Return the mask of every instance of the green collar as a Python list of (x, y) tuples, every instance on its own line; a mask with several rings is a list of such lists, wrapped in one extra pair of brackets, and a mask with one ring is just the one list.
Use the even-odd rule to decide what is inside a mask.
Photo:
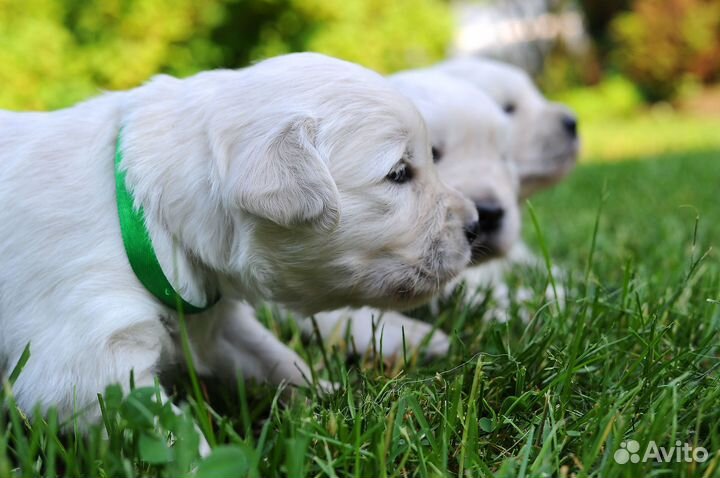
[(126, 186), (126, 173), (120, 167), (123, 157), (121, 147), (121, 140), (122, 130), (119, 131), (116, 145), (115, 162), (115, 172), (117, 201), (121, 233), (127, 256), (134, 273), (147, 290), (167, 306), (179, 312), (190, 314), (202, 312), (210, 308), (219, 300), (219, 296), (204, 306), (195, 306), (184, 300), (172, 286), (164, 274), (154, 251), (145, 223), (142, 207), (134, 208), (133, 196)]

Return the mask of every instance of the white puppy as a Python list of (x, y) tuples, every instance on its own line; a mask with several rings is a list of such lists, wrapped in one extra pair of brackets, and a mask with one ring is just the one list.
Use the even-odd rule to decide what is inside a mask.
[[(477, 212), (470, 202), (438, 181), (424, 124), (417, 110), (379, 75), (352, 64), (313, 54), (295, 54), (269, 60), (243, 70), (206, 72), (184, 80), (161, 76), (132, 91), (106, 94), (66, 110), (50, 113), (4, 113), (0, 114), (0, 310), (0, 375), (7, 374), (29, 342), (32, 355), (14, 388), (18, 403), (29, 412), (36, 403), (57, 406), (63, 421), (77, 410), (89, 409), (85, 419), (97, 419), (96, 394), (112, 383), (127, 384), (132, 369), (138, 386), (146, 386), (177, 352), (177, 313), (147, 290), (130, 264), (119, 224), (115, 182), (124, 174), (136, 208), (141, 206), (151, 245), (171, 288), (189, 303), (201, 307), (221, 295), (220, 303), (186, 319), (200, 370), (283, 378), (301, 384), (308, 366), (246, 315), (241, 300), (273, 300), (306, 314), (347, 305), (371, 304), (380, 307), (406, 307), (425, 301), (468, 264), (471, 253), (467, 235), (475, 234)], [(120, 174), (113, 173), (117, 153)]]
[[(503, 278), (513, 265), (544, 267), (518, 238), (519, 218), (519, 202), (534, 193), (557, 183), (575, 166), (579, 147), (576, 117), (566, 106), (549, 102), (543, 97), (527, 74), (519, 68), (491, 60), (476, 58), (465, 58), (446, 61), (428, 70), (419, 70), (396, 75), (396, 84), (416, 103), (428, 124), (441, 178), (459, 189), (478, 204), (481, 227), (492, 217), (477, 199), (486, 191), (492, 191), (504, 211), (502, 227), (497, 237), (504, 246), (495, 250), (497, 259), (469, 268), (447, 286), (443, 295), (455, 294), (458, 285), (464, 284), (464, 302), (473, 305), (484, 300), (486, 296), (480, 292), (491, 289), (495, 306), (490, 315), (501, 320), (506, 319), (509, 306), (509, 290)], [(398, 354), (404, 345), (413, 348), (422, 343), (433, 329), (429, 324), (412, 320), (397, 312), (382, 312), (367, 306), (359, 310), (347, 309), (316, 315), (319, 331), (326, 337), (344, 337), (348, 329), (357, 348), (363, 351), (371, 348), (374, 339), (377, 350), (382, 340), (382, 351), (386, 356)], [(513, 131), (509, 154), (520, 178), (520, 189), (515, 188), (515, 180), (506, 174), (496, 172), (506, 167), (501, 153), (487, 140), (498, 134), (498, 108), (502, 109)], [(431, 356), (446, 353), (449, 342), (446, 335), (435, 330), (426, 349)], [(494, 104), (478, 100), (477, 94), (467, 90), (468, 83), (489, 96)], [(532, 292), (524, 289), (515, 292), (518, 298), (532, 297)], [(555, 291), (547, 290), (548, 299), (555, 300)], [(558, 298), (562, 300), (562, 289), (557, 289)], [(372, 319), (377, 323), (373, 337)]]
[[(520, 68), (494, 60), (476, 57), (455, 58), (438, 64), (434, 68), (453, 77), (466, 81), (489, 95), (505, 112), (512, 122), (514, 133), (513, 160), (517, 166), (520, 179), (520, 202), (535, 193), (553, 186), (566, 177), (576, 164), (580, 146), (577, 118), (573, 112), (564, 105), (550, 102), (541, 94), (527, 73)], [(492, 315), (501, 320), (505, 318), (509, 306), (508, 289), (504, 282), (504, 277), (511, 267), (519, 265), (544, 268), (544, 264), (521, 242), (517, 242), (505, 259), (490, 262), (482, 267), (469, 269), (456, 281), (446, 288), (446, 293), (453, 289), (455, 284), (465, 282), (466, 299), (470, 302), (483, 298), (475, 293), (479, 289), (492, 288), (496, 307)], [(563, 289), (552, 290), (548, 289), (545, 294), (549, 300), (563, 300)], [(519, 290), (516, 295), (520, 298), (533, 296), (530, 290)], [(562, 275), (558, 269), (554, 268), (554, 275)]]
[[(473, 245), (473, 264), (478, 265), (490, 259), (506, 255), (519, 239), (520, 221), (518, 180), (512, 158), (511, 122), (493, 100), (472, 85), (435, 70), (414, 70), (391, 76), (390, 81), (417, 106), (427, 123), (435, 160), (442, 179), (474, 202), (478, 210), (480, 227)], [(348, 331), (358, 351), (363, 352), (374, 347), (388, 357), (400, 353), (403, 347), (416, 348), (432, 330), (432, 325), (411, 319), (399, 313), (366, 307), (361, 309), (345, 309), (314, 315), (320, 334), (328, 340), (343, 339)], [(430, 354), (440, 355), (446, 352), (449, 344), (447, 336), (436, 330), (429, 342), (427, 350)], [(312, 331), (312, 323), (306, 319), (299, 322), (305, 333)]]
[(506, 113), (512, 122), (515, 134), (513, 149), (513, 159), (517, 166), (521, 182), (521, 200), (538, 191), (556, 184), (572, 170), (576, 162), (579, 148), (578, 126), (576, 117), (573, 112), (563, 105), (550, 102), (544, 98), (526, 72), (514, 66), (489, 59), (471, 57), (452, 59), (434, 66), (434, 68), (456, 78), (469, 82), (490, 96)]

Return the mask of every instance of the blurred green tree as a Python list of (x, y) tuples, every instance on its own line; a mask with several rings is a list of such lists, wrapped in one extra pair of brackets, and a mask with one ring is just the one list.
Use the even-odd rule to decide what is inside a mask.
[(0, 107), (14, 109), (52, 109), (68, 105), (105, 89), (121, 89), (136, 86), (158, 71), (181, 76), (203, 69), (218, 67), (239, 67), (261, 58), (294, 51), (313, 50), (354, 61), (383, 72), (427, 64), (444, 56), (452, 34), (452, 19), (447, 0), (192, 0), (0, 0), (0, 85)]
[(447, 2), (442, 0), (235, 0), (228, 3), (227, 18), (212, 34), (212, 40), (222, 48), (224, 65), (242, 65), (254, 60), (288, 52), (308, 50), (321, 52), (356, 62), (385, 73), (432, 62), (445, 55), (452, 33), (452, 19)]
[(69, 0), (0, 0), (0, 63), (4, 65), (0, 72), (0, 106), (13, 109), (44, 109), (61, 107), (96, 93), (101, 89), (117, 89), (135, 86), (157, 71), (164, 71), (180, 74), (194, 70), (220, 58), (219, 49), (207, 40), (208, 30), (222, 20), (222, 10), (218, 1), (170, 0), (117, 0), (95, 1)]

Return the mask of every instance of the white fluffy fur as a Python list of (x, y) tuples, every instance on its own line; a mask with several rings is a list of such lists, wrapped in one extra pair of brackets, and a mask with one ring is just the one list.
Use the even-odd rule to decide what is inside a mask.
[(476, 204), (486, 202), (496, 204), (505, 212), (498, 230), (490, 233), (480, 233), (473, 243), (473, 263), (485, 262), (488, 258), (505, 255), (519, 238), (520, 220), (518, 201), (518, 179), (516, 169), (511, 157), (513, 142), (511, 122), (489, 97), (471, 85), (434, 70), (415, 70), (394, 75), (389, 79), (399, 91), (412, 100), (425, 120), (432, 145), (441, 154), (436, 163), (439, 174), (445, 183), (458, 190)]
[(575, 165), (579, 148), (579, 138), (569, 133), (564, 124), (568, 120), (575, 120), (575, 114), (562, 104), (553, 103), (544, 98), (526, 72), (512, 65), (484, 58), (471, 57), (454, 59), (438, 64), (434, 68), (456, 78), (469, 82), (490, 96), (500, 106), (509, 111), (508, 116), (512, 121), (515, 134), (513, 149), (513, 157), (516, 162), (521, 181), (521, 197), (525, 198), (560, 181)]
[[(155, 374), (177, 357), (176, 315), (145, 290), (131, 270), (121, 240), (115, 198), (113, 159), (118, 130), (123, 129), (124, 168), (137, 205), (142, 205), (153, 244), (166, 276), (190, 303), (204, 304), (209, 293), (221, 292), (223, 300), (207, 312), (187, 318), (197, 362), (202, 371), (235, 377), (241, 371), (252, 376), (303, 383), (307, 365), (252, 320), (241, 301), (273, 300), (306, 314), (347, 305), (405, 307), (427, 299), (463, 268), (471, 256), (463, 227), (477, 218), (473, 206), (457, 192), (441, 184), (433, 167), (425, 127), (415, 108), (378, 75), (355, 65), (314, 54), (295, 54), (269, 60), (244, 70), (207, 72), (182, 80), (160, 75), (142, 87), (126, 92), (110, 93), (68, 109), (50, 113), (0, 113), (0, 295), (0, 376), (15, 364), (27, 342), (33, 354), (15, 386), (17, 402), (29, 412), (36, 403), (57, 406), (62, 419), (87, 408), (86, 419), (97, 419), (96, 394), (112, 383), (127, 384), (131, 369), (139, 386), (152, 384)], [(401, 161), (412, 167), (413, 179), (404, 185), (389, 182), (385, 176)]]
[[(505, 320), (509, 307), (509, 290), (504, 281), (505, 274), (514, 266), (543, 267), (541, 263), (519, 239), (519, 202), (528, 196), (561, 180), (575, 166), (580, 140), (568, 132), (562, 123), (566, 119), (574, 119), (574, 114), (564, 106), (548, 102), (540, 93), (526, 73), (518, 68), (491, 60), (476, 58), (448, 60), (430, 69), (407, 72), (394, 76), (393, 81), (418, 107), (428, 125), (431, 142), (444, 153), (438, 165), (442, 179), (474, 200), (489, 194), (501, 199), (508, 220), (498, 236), (502, 245), (498, 253), (506, 256), (469, 268), (447, 286), (443, 294), (451, 295), (464, 282), (464, 300), (469, 306), (485, 299), (478, 291), (492, 289), (495, 307), (489, 314), (499, 320)], [(405, 345), (413, 349), (427, 340), (427, 334), (433, 333), (426, 350), (429, 355), (443, 355), (447, 350), (450, 341), (443, 332), (398, 313), (365, 308), (358, 310), (346, 309), (315, 315), (320, 333), (329, 340), (344, 338), (347, 330), (359, 350), (370, 350), (373, 344), (371, 321), (376, 323), (375, 347), (388, 356), (401, 353), (405, 334)], [(519, 190), (503, 159), (508, 155), (521, 180)], [(510, 146), (503, 148), (498, 140), (504, 129), (512, 130)], [(517, 298), (532, 297), (532, 291), (520, 290), (514, 294)], [(556, 300), (555, 292), (547, 290), (548, 300)], [(306, 329), (310, 330), (310, 324), (301, 322)], [(513, 111), (499, 113), (510, 106)], [(558, 298), (563, 300), (561, 287)]]
[[(491, 97), (497, 105), (506, 110), (511, 107), (506, 113), (512, 125), (514, 138), (512, 156), (520, 178), (520, 203), (533, 194), (553, 186), (566, 177), (576, 164), (580, 146), (580, 136), (567, 131), (565, 121), (577, 121), (575, 113), (564, 105), (550, 102), (542, 95), (526, 72), (515, 66), (489, 59), (475, 57), (452, 59), (436, 65), (434, 69), (475, 86)], [(505, 258), (489, 262), (482, 267), (470, 268), (445, 288), (448, 295), (461, 282), (465, 282), (466, 300), (472, 303), (479, 298), (474, 291), (491, 288), (496, 307), (490, 314), (500, 320), (505, 320), (509, 306), (507, 286), (504, 282), (504, 275), (513, 267), (520, 266), (544, 268), (544, 264), (521, 242), (516, 242)], [(546, 290), (548, 300), (564, 300), (563, 288), (556, 291)], [(532, 292), (527, 290), (516, 291), (515, 297), (532, 297)], [(557, 278), (563, 273), (555, 267), (552, 272)]]
[[(505, 212), (500, 228), (495, 233), (479, 235), (474, 243), (473, 263), (481, 264), (493, 258), (507, 254), (519, 241), (520, 221), (518, 181), (512, 157), (513, 146), (512, 127), (508, 118), (492, 99), (470, 84), (434, 70), (415, 70), (391, 76), (392, 83), (417, 106), (426, 121), (432, 145), (443, 154), (436, 164), (443, 180), (477, 203), (490, 200), (500, 205)], [(417, 348), (434, 328), (428, 324), (408, 318), (399, 313), (365, 307), (361, 309), (344, 309), (314, 315), (320, 334), (330, 341), (344, 338), (347, 329), (356, 348), (362, 352), (375, 348), (387, 356), (401, 354), (403, 345), (411, 349)], [(441, 331), (435, 330), (426, 350), (430, 355), (440, 355), (446, 352), (449, 345), (448, 337)], [(480, 265), (466, 270), (457, 280), (467, 279), (471, 282), (484, 267)], [(310, 334), (313, 324), (308, 320), (300, 320), (301, 327)], [(467, 301), (475, 295), (468, 288)], [(373, 337), (372, 321), (376, 322), (376, 332)]]

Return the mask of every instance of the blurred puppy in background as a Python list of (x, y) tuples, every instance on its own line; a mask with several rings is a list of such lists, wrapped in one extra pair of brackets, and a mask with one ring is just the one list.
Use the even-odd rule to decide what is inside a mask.
[[(565, 105), (548, 101), (540, 92), (528, 74), (520, 68), (494, 60), (474, 57), (452, 59), (435, 65), (433, 69), (469, 83), (486, 93), (505, 112), (513, 127), (513, 161), (516, 166), (520, 183), (520, 193), (518, 199), (521, 203), (530, 196), (553, 186), (566, 177), (576, 164), (580, 146), (577, 116)], [(464, 297), (467, 303), (474, 303), (484, 300), (484, 296), (477, 294), (478, 290), (492, 290), (495, 307), (489, 314), (499, 320), (506, 320), (509, 307), (509, 290), (503, 279), (512, 266), (525, 266), (544, 269), (545, 265), (531, 252), (523, 242), (517, 241), (505, 260), (492, 261), (479, 268), (470, 268), (463, 273), (462, 277), (446, 287), (446, 295), (453, 291), (458, 283), (465, 282)], [(562, 287), (553, 292), (548, 288), (546, 295), (547, 299), (563, 301), (564, 296)], [(527, 289), (516, 290), (516, 297), (521, 300), (533, 297), (533, 292)], [(554, 276), (563, 275), (558, 269), (554, 268)]]
[(541, 94), (527, 73), (517, 67), (489, 59), (475, 58), (458, 58), (438, 64), (433, 68), (455, 78), (467, 81), (491, 97), (503, 110), (513, 125), (514, 135), (512, 158), (516, 165), (520, 179), (520, 199), (524, 199), (537, 192), (554, 185), (566, 176), (575, 166), (579, 150), (578, 122), (574, 113), (564, 105), (550, 102)]

